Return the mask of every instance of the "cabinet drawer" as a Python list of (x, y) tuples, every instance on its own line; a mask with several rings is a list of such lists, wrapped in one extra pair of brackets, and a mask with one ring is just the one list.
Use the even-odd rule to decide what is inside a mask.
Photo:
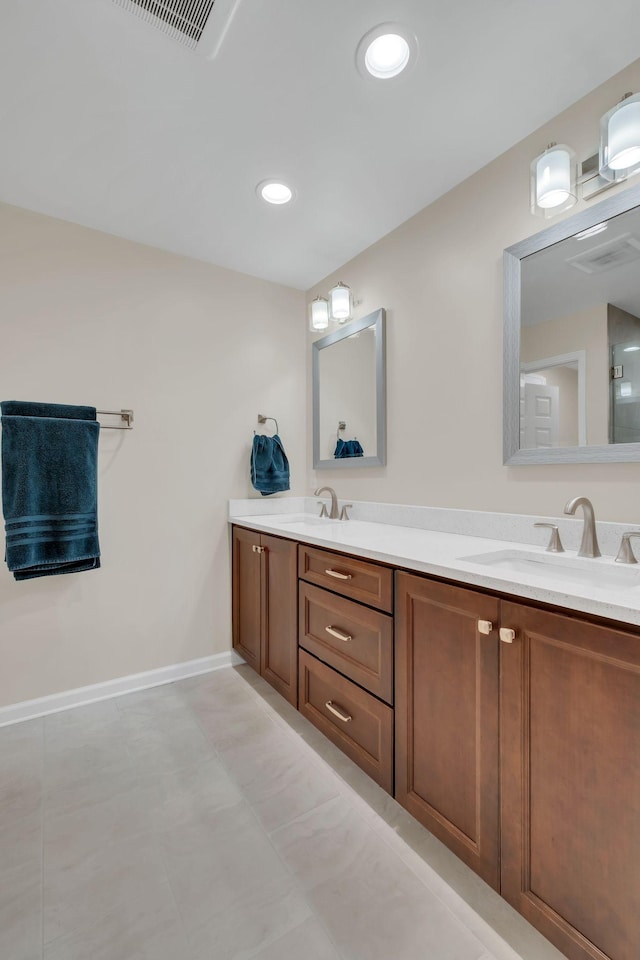
[(339, 674), (301, 649), (299, 655), (299, 710), (346, 754), (389, 793), (393, 792), (393, 710)]
[(372, 562), (361, 560), (303, 545), (299, 545), (299, 576), (311, 583), (325, 587), (335, 592), (388, 612), (392, 612), (393, 602), (393, 577), (392, 570)]
[(387, 615), (304, 582), (299, 582), (299, 644), (315, 656), (390, 704), (393, 702), (393, 619)]

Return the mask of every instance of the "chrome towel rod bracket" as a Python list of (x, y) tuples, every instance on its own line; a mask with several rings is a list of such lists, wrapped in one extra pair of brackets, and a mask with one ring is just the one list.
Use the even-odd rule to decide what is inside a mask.
[(117, 425), (101, 424), (101, 429), (110, 429), (129, 430), (133, 429), (134, 411), (130, 409), (122, 409), (118, 411), (97, 410), (97, 414), (103, 416), (119, 416), (123, 424)]
[(279, 433), (278, 423), (276, 419), (272, 417), (268, 417), (260, 414), (258, 414), (258, 422), (262, 424), (266, 423), (268, 420), (272, 420), (275, 424), (275, 430), (276, 434), (280, 434)]

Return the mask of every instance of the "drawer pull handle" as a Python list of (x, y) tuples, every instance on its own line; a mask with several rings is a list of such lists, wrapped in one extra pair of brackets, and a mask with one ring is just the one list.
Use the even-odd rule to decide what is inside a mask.
[(493, 625), (491, 621), (485, 620), (478, 620), (477, 624), (477, 628), (479, 633), (485, 635), (489, 635), (493, 629)]
[(330, 700), (325, 703), (325, 707), (333, 714), (339, 719), (343, 722), (347, 723), (352, 721), (352, 716), (347, 714), (339, 708), (333, 705), (332, 701)]
[(332, 626), (328, 626), (324, 628), (326, 632), (335, 638), (342, 641), (347, 642), (352, 640), (352, 636), (347, 634)]
[(516, 636), (516, 632), (512, 629), (502, 627), (499, 632), (500, 640), (505, 643), (513, 643)]
[(335, 570), (331, 569), (326, 569), (325, 574), (338, 579), (347, 581), (352, 579), (352, 574), (345, 574)]

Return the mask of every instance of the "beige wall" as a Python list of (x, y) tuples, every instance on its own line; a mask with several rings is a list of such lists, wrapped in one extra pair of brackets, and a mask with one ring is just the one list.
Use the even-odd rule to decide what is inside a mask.
[(251, 439), (258, 412), (277, 417), (292, 468), (292, 492), (302, 494), (305, 487), (304, 404), (304, 295), (292, 290), (0, 204), (0, 381), (2, 398), (92, 404), (103, 409), (134, 407), (136, 418), (134, 432), (102, 431), (100, 442), (99, 509), (103, 566), (100, 571), (16, 583), (2, 563), (0, 570), (0, 706), (230, 649), (230, 591), (227, 498), (251, 495), (248, 466)]
[(310, 487), (320, 480), (335, 485), (341, 497), (464, 508), (558, 515), (569, 497), (582, 493), (593, 500), (599, 519), (635, 522), (639, 521), (640, 464), (603, 464), (506, 468), (502, 464), (502, 250), (545, 226), (528, 212), (529, 163), (550, 141), (567, 142), (584, 158), (595, 151), (600, 117), (628, 90), (640, 90), (640, 60), (633, 65), (364, 252), (310, 291), (308, 296), (325, 295), (334, 281), (344, 280), (363, 301), (355, 315), (361, 316), (383, 305), (388, 312), (388, 463), (387, 468), (309, 471)]

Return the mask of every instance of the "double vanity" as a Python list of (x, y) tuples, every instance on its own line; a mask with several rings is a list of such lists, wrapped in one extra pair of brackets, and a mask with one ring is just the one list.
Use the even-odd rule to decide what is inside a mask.
[[(279, 692), (572, 960), (632, 960), (640, 939), (640, 565), (613, 560), (627, 528), (612, 524), (597, 525), (604, 556), (597, 556), (596, 528), (575, 519), (543, 520), (560, 527), (549, 534), (534, 528), (534, 518), (356, 503), (349, 521), (317, 516), (315, 501), (292, 498), (275, 502), (232, 501), (234, 648)], [(633, 560), (628, 537), (621, 561)], [(557, 552), (560, 537), (567, 552)]]

